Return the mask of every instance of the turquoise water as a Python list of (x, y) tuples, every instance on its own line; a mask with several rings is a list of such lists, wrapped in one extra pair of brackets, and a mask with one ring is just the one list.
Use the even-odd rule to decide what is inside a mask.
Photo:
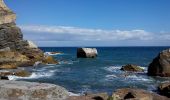
[[(48, 47), (50, 48), (42, 47), (44, 48), (40, 48), (45, 52), (59, 51), (64, 53), (62, 54), (53, 56), (61, 63), (59, 65), (55, 65), (39, 66), (34, 69), (30, 69), (33, 73), (31, 77), (25, 78), (17, 78), (17, 80), (22, 80), (40, 82), (51, 83), (60, 85), (64, 87), (70, 91), (71, 92), (75, 93), (96, 92), (106, 92), (111, 93), (116, 89), (128, 87), (133, 87), (140, 88), (153, 91), (156, 90), (156, 87), (160, 82), (168, 80), (165, 78), (153, 77), (149, 77), (146, 75), (147, 71), (147, 67), (154, 57), (156, 57), (159, 52), (165, 49), (170, 48), (168, 47), (98, 47), (98, 52), (99, 54), (97, 58), (95, 59), (76, 58), (76, 49), (78, 49), (73, 47), (68, 48), (60, 47)], [(132, 73), (120, 71), (121, 66), (128, 64), (135, 64), (141, 66), (145, 69), (145, 72), (141, 73)], [(124, 76), (128, 74), (128, 76)]]

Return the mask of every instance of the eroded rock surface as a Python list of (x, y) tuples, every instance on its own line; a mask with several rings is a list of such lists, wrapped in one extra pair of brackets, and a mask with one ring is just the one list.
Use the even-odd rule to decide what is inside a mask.
[(136, 65), (131, 64), (127, 64), (129, 65), (122, 66), (121, 70), (126, 71), (141, 72), (143, 72), (145, 70), (140, 67)]
[(158, 55), (152, 62), (149, 66), (148, 69), (148, 75), (153, 76), (159, 76), (166, 77), (170, 77), (170, 49), (166, 49), (168, 50), (164, 50), (158, 54)]
[(56, 85), (43, 83), (28, 82), (20, 81), (9, 81), (1, 80), (0, 83), (0, 100), (66, 100), (68, 97), (68, 91), (62, 87)]

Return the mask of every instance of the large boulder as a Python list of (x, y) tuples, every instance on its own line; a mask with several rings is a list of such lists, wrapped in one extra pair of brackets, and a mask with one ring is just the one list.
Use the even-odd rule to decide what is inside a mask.
[(77, 51), (77, 57), (80, 58), (93, 58), (97, 57), (98, 53), (96, 48), (78, 48)]
[(151, 76), (159, 76), (166, 77), (170, 77), (170, 49), (166, 49), (168, 50), (164, 50), (158, 54), (158, 55), (152, 62), (149, 66), (148, 69), (148, 75)]
[(164, 82), (166, 83), (161, 83), (158, 87), (158, 92), (159, 90), (160, 94), (166, 96), (170, 98), (170, 82)]
[(30, 82), (18, 81), (9, 81), (1, 80), (0, 83), (0, 99), (3, 100), (66, 100), (68, 97), (68, 91), (64, 88), (63, 87), (51, 84), (41, 83)]
[(157, 94), (153, 93), (151, 93), (147, 91), (140, 89), (136, 89), (126, 88), (122, 88), (124, 89), (119, 89), (115, 91), (112, 95), (113, 100), (128, 100), (126, 99), (131, 100), (169, 100), (167, 97), (161, 96)]
[(145, 70), (140, 67), (136, 65), (131, 64), (127, 64), (129, 65), (122, 66), (121, 70), (126, 71), (141, 72), (143, 72)]

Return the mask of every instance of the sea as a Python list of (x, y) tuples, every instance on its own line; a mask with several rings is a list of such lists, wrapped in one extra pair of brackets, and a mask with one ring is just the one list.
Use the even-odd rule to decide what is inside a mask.
[[(46, 65), (42, 65), (34, 67), (27, 67), (27, 70), (32, 71), (32, 76), (23, 78), (14, 76), (9, 79), (14, 80), (21, 80), (33, 82), (50, 83), (62, 86), (68, 90), (69, 92), (74, 94), (79, 95), (87, 93), (93, 93), (106, 92), (110, 94), (117, 89), (124, 88), (139, 88), (144, 89), (150, 91), (156, 91), (159, 83), (169, 80), (169, 78), (153, 77), (147, 76), (147, 70), (148, 66), (152, 61), (158, 54), (159, 52), (170, 47), (96, 47), (98, 51), (98, 57), (93, 59), (91, 58), (78, 58), (76, 57), (77, 47), (39, 47), (45, 52), (61, 52), (61, 54), (53, 55), (54, 58), (58, 61), (59, 61), (59, 64), (55, 65), (51, 64)], [(120, 70), (121, 67), (127, 64), (134, 64), (140, 66), (146, 71), (142, 72), (136, 73), (132, 72), (125, 72)]]

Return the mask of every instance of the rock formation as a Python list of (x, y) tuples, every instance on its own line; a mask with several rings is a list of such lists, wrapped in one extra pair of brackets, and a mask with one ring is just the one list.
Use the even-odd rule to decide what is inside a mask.
[(158, 92), (159, 90), (160, 94), (166, 96), (170, 98), (170, 82), (164, 82), (166, 83), (161, 83), (158, 87)]
[(68, 97), (68, 91), (62, 87), (56, 85), (43, 83), (28, 82), (18, 81), (9, 81), (1, 80), (0, 83), (0, 99), (3, 100), (66, 100)]
[(93, 58), (97, 57), (98, 53), (96, 48), (78, 48), (77, 51), (77, 57), (80, 58)]
[(0, 0), (0, 24), (10, 23), (15, 22), (16, 16), (9, 8), (5, 5), (3, 0)]
[[(15, 23), (16, 15), (16, 14), (11, 11), (4, 3), (3, 0), (0, 0), (0, 54), (1, 54), (4, 55), (8, 53), (8, 52), (12, 53), (12, 52), (16, 54), (13, 54), (13, 58), (8, 58), (10, 57), (4, 56), (6, 57), (1, 57), (1, 55), (0, 56), (0, 68), (7, 66), (6, 67), (10, 68), (10, 64), (12, 68), (13, 67), (15, 67), (12, 65), (21, 66), (30, 66), (34, 65), (35, 62), (40, 61), (45, 61), (45, 63), (48, 63), (48, 60), (47, 62), (45, 57), (44, 59), (44, 55), (43, 52), (39, 49), (37, 47), (34, 43), (26, 40), (23, 40), (23, 35), (19, 27), (17, 27)], [(19, 57), (22, 57), (25, 56), (25, 60), (23, 61), (16, 61), (16, 58)], [(17, 54), (21, 56), (14, 55)], [(5, 62), (2, 61), (5, 59)], [(13, 59), (13, 61), (10, 60)], [(52, 61), (51, 58), (50, 60)], [(10, 56), (12, 57), (12, 55)], [(21, 59), (23, 58), (19, 58)], [(51, 63), (50, 61), (49, 63)]]
[(119, 89), (115, 91), (112, 95), (113, 100), (169, 100), (169, 99), (163, 96), (161, 96), (157, 94), (148, 92), (144, 90), (140, 89), (136, 89), (126, 88), (122, 88), (124, 89)]
[(170, 77), (170, 49), (166, 49), (168, 50), (164, 50), (161, 52), (159, 54), (152, 62), (149, 66), (148, 69), (148, 75), (153, 76), (159, 76), (166, 77)]
[(145, 70), (136, 65), (128, 64), (129, 65), (122, 66), (121, 70), (126, 71), (141, 72), (143, 72)]

